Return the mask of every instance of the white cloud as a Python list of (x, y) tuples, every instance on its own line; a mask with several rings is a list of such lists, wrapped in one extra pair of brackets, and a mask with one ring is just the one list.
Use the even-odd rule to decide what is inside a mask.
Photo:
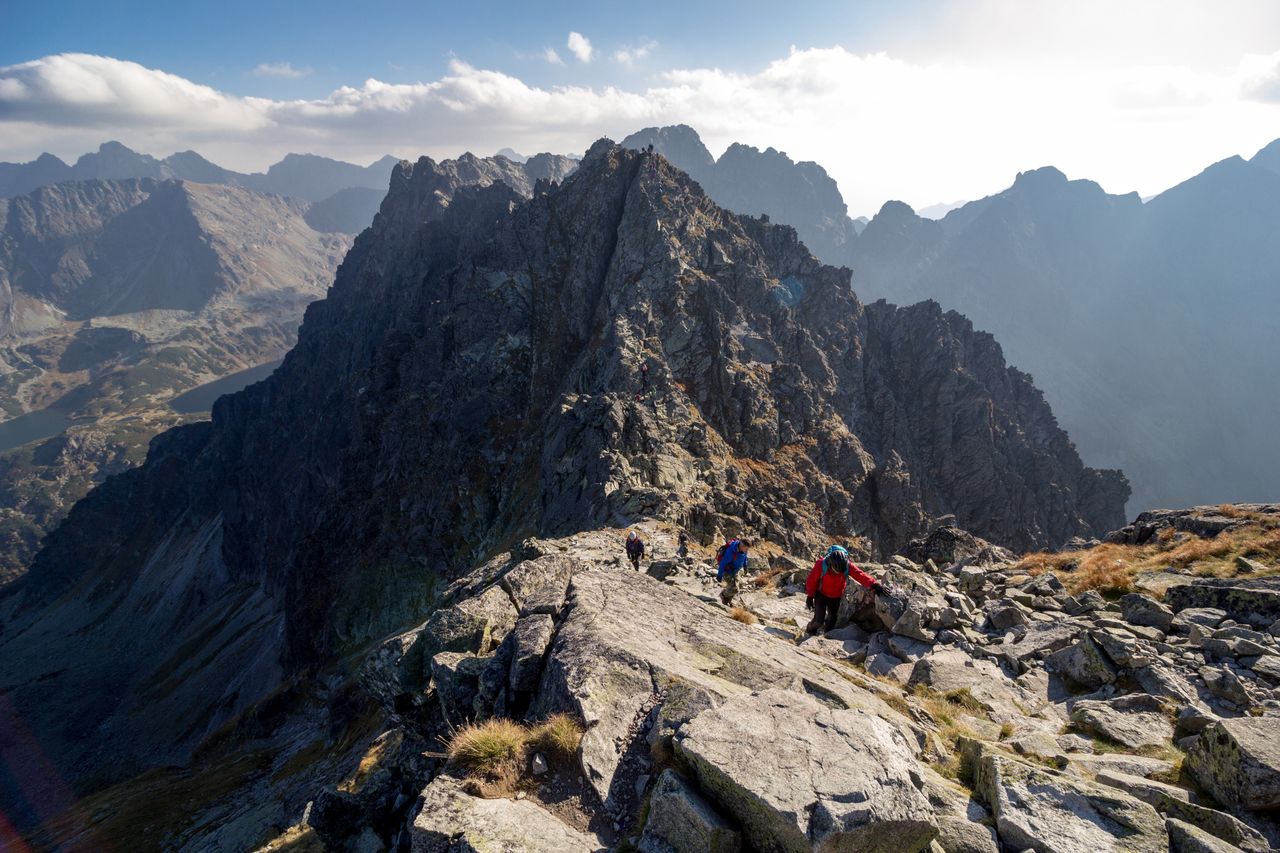
[(635, 47), (623, 47), (615, 51), (613, 55), (616, 62), (628, 66), (632, 66), (637, 61), (642, 60), (648, 56), (656, 45), (654, 42), (648, 42)]
[(564, 61), (557, 51), (553, 48), (547, 47), (543, 54), (543, 59), (550, 64), (563, 65)]
[(568, 34), (567, 45), (570, 52), (580, 61), (584, 63), (588, 63), (592, 60), (593, 48), (589, 39), (580, 33), (572, 31)]
[(134, 127), (147, 129), (163, 127), (196, 131), (235, 129), (242, 132), (258, 130), (269, 123), (256, 101), (231, 97), (214, 89), (159, 70), (150, 69), (133, 62), (86, 54), (60, 54), (0, 69), (0, 125), (21, 121), (49, 127)]
[(136, 63), (82, 54), (63, 54), (0, 69), (0, 160), (30, 160), (44, 149), (71, 158), (111, 138), (156, 155), (190, 147), (232, 168), (259, 170), (288, 151), (309, 151), (367, 163), (381, 154), (448, 156), (509, 146), (521, 151), (581, 152), (601, 134), (619, 138), (642, 126), (683, 122), (694, 126), (714, 152), (735, 141), (779, 148), (798, 160), (817, 160), (837, 179), (854, 215), (874, 212), (888, 197), (926, 204), (941, 198), (976, 198), (1008, 185), (1017, 171), (1053, 163), (1073, 177), (1093, 178), (1110, 191), (1157, 192), (1234, 153), (1250, 154), (1280, 133), (1275, 95), (1277, 56), (1246, 56), (1223, 70), (1197, 70), (1170, 64), (1090, 69), (1039, 63), (1017, 74), (955, 62), (921, 64), (882, 54), (857, 54), (838, 47), (794, 51), (749, 74), (697, 67), (667, 71), (646, 88), (532, 86), (516, 77), (455, 60), (442, 77), (428, 82), (392, 83), (371, 79), (310, 101), (237, 97)]
[(1269, 55), (1247, 55), (1241, 63), (1242, 92), (1247, 97), (1261, 101), (1280, 104), (1280, 51)]
[(290, 79), (299, 79), (310, 75), (312, 71), (311, 67), (295, 68), (288, 61), (279, 63), (266, 63), (260, 64), (254, 68), (253, 75), (263, 77), (274, 77)]

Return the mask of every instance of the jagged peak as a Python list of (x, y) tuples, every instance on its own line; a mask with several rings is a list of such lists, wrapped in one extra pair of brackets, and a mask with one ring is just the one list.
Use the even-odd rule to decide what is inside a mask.
[(1018, 173), (1013, 184), (1014, 188), (1035, 190), (1066, 185), (1068, 180), (1065, 174), (1055, 166), (1046, 166)]
[(589, 164), (609, 156), (610, 152), (619, 147), (609, 137), (601, 137), (588, 148), (580, 164), (584, 167)]

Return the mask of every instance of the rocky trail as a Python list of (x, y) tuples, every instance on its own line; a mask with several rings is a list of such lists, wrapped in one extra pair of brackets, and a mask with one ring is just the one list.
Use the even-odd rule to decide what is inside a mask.
[[(635, 572), (622, 555), (623, 530), (601, 530), (553, 540), (530, 539), (456, 583), (428, 622), (383, 644), (364, 664), (359, 681), (383, 706), (396, 739), (437, 757), (380, 774), (402, 786), (393, 798), (374, 786), (361, 793), (321, 792), (292, 836), (334, 849), (487, 850), (800, 851), (1267, 851), (1280, 842), (1280, 579), (1191, 580), (1167, 590), (1165, 601), (1137, 592), (1109, 602), (1093, 591), (1072, 596), (1055, 574), (1026, 575), (1008, 553), (953, 528), (940, 528), (911, 546), (917, 558), (862, 565), (894, 591), (871, 602), (850, 583), (836, 631), (805, 637), (804, 565), (784, 554), (753, 558), (733, 615), (721, 602), (708, 548), (680, 557), (669, 524), (639, 524), (652, 556)], [(527, 753), (520, 784), (499, 796), (440, 757), (441, 746), (464, 721), (510, 718), (535, 721), (566, 712), (585, 727), (575, 758), (546, 772), (546, 755)], [(402, 791), (406, 778), (423, 785), (413, 799)]]

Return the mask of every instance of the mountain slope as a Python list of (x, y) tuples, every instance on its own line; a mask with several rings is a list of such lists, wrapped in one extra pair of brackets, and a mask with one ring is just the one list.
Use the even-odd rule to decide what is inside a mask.
[(1089, 181), (1069, 181), (1054, 168), (1022, 173), (1008, 190), (953, 211), (937, 223), (919, 218), (901, 203), (888, 203), (855, 242), (852, 257), (855, 287), (866, 295), (906, 301), (933, 298), (964, 313), (1001, 340), (1012, 361), (1033, 374), (1086, 459), (1123, 468), (1134, 481), (1134, 504), (1143, 507), (1276, 498), (1280, 461), (1271, 449), (1273, 428), (1280, 420), (1280, 403), (1258, 389), (1271, 384), (1269, 367), (1280, 355), (1276, 345), (1280, 304), (1274, 283), (1280, 275), (1280, 177), (1257, 162), (1231, 158), (1142, 205), (1136, 195), (1112, 196)]
[[(818, 264), (790, 230), (726, 213), (670, 164), (600, 141), (561, 187), (540, 182), (528, 202), (504, 184), (464, 188), (473, 163), (402, 163), (372, 228), (357, 239), (326, 299), (310, 306), (296, 346), (271, 378), (215, 404), (212, 421), (171, 430), (153, 441), (146, 465), (110, 479), (79, 503), (37, 556), (25, 585), (0, 609), (0, 687), (81, 794), (159, 764), (185, 764), (203, 740), (308, 668), (323, 666), (429, 615), (445, 583), (479, 558), (504, 552), (527, 536), (560, 534), (654, 518), (681, 525), (703, 544), (742, 530), (805, 551), (834, 536), (866, 535), (888, 553), (944, 515), (1014, 545), (1054, 544), (1116, 525), (1127, 490), (1121, 475), (1084, 468), (1029, 379), (1006, 367), (995, 341), (935, 305), (864, 307), (851, 293), (846, 272)], [(90, 625), (98, 641), (87, 648), (74, 639)]]
[[(151, 435), (186, 419), (167, 408), (169, 401), (186, 389), (276, 362), (291, 345), (305, 305), (322, 296), (349, 242), (343, 235), (316, 232), (346, 230), (352, 205), (311, 205), (235, 187), (143, 179), (64, 183), (0, 202), (0, 306), (6, 323), (0, 345), (6, 371), (2, 387), (6, 414), (53, 425), (20, 441), (49, 440), (0, 457), (0, 494), (9, 499), (0, 509), (0, 586), (23, 573), (41, 537), (92, 484), (140, 460)], [(524, 164), (465, 156), (451, 163), (460, 182), (487, 185), (500, 180), (527, 196), (539, 178), (559, 180), (575, 166), (570, 159), (539, 154)], [(70, 444), (54, 433), (75, 422)], [(21, 441), (0, 446), (2, 454)]]

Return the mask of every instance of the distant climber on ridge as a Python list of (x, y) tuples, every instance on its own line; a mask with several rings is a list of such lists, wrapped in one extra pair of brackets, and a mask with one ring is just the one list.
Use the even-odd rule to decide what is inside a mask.
[(725, 586), (720, 595), (721, 601), (727, 606), (737, 593), (737, 573), (747, 565), (749, 548), (750, 543), (745, 539), (736, 538), (728, 541), (717, 551), (717, 582), (724, 582)]
[(636, 571), (640, 571), (640, 560), (644, 556), (645, 548), (644, 543), (637, 531), (631, 530), (628, 535), (625, 546), (627, 556)]
[(832, 545), (825, 556), (816, 561), (806, 580), (806, 607), (814, 612), (814, 617), (805, 627), (805, 634), (815, 634), (821, 626), (824, 634), (834, 628), (843, 594), (849, 577), (878, 595), (886, 594), (886, 589), (874, 578), (851, 563), (846, 549), (837, 545)]

